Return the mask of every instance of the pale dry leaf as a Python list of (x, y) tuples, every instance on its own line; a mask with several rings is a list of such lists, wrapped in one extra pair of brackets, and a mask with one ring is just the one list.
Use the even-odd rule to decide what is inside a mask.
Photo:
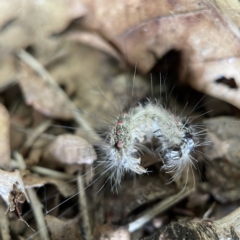
[(69, 109), (68, 100), (59, 90), (58, 88), (53, 85), (49, 83), (39, 76), (31, 69), (26, 65), (22, 65), (22, 73), (19, 79), (20, 86), (23, 92), (26, 102), (38, 111), (47, 116), (64, 120), (69, 120), (73, 119), (72, 109)]
[(82, 240), (82, 238), (79, 229), (76, 219), (68, 220), (69, 221), (64, 221), (55, 217), (50, 215), (46, 215), (45, 218), (48, 227), (51, 234), (51, 239), (54, 240), (70, 240), (68, 239), (75, 240)]
[(25, 190), (25, 188), (20, 172), (16, 169), (15, 172), (10, 172), (4, 171), (0, 169), (0, 195), (7, 205), (10, 210), (10, 211), (14, 211), (18, 203), (23, 203), (26, 199), (29, 203), (29, 199), (27, 194)]
[[(239, 71), (240, 37), (240, 33), (236, 26), (227, 18), (214, 6), (209, 4), (205, 4), (205, 8), (194, 12), (189, 11), (180, 15), (164, 16), (141, 24), (135, 27), (129, 32), (126, 31), (116, 38), (119, 47), (124, 51), (124, 46), (123, 42), (127, 43), (128, 49), (131, 49), (128, 53), (128, 58), (132, 64), (138, 61), (138, 67), (144, 72), (149, 71), (154, 65), (158, 59), (160, 59), (171, 50), (176, 50), (180, 52), (182, 61), (180, 71), (180, 80), (186, 82), (194, 88), (210, 95), (224, 100), (240, 108), (240, 102), (237, 97), (238, 89), (240, 85)], [(236, 89), (231, 89), (226, 85), (216, 82), (216, 80), (223, 77), (228, 79), (233, 78), (237, 85)]]
[(49, 145), (47, 151), (50, 157), (52, 157), (57, 161), (63, 164), (69, 164), (67, 165), (76, 164), (87, 164), (91, 165), (97, 158), (96, 153), (91, 144), (81, 137), (70, 134), (63, 134), (59, 136)]
[(5, 107), (1, 104), (0, 105), (0, 146), (0, 166), (4, 168), (8, 167), (8, 166), (10, 162), (10, 117), (8, 112)]

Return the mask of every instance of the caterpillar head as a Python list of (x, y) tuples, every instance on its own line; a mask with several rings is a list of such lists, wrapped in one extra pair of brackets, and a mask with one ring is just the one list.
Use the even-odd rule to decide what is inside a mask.
[(172, 180), (173, 180), (180, 176), (184, 170), (185, 169), (189, 169), (189, 166), (193, 165), (193, 161), (194, 159), (192, 155), (193, 155), (195, 149), (198, 145), (198, 141), (196, 137), (195, 130), (193, 126), (190, 126), (185, 123), (180, 123), (181, 127), (182, 134), (181, 138), (179, 135), (178, 141), (171, 141), (171, 139), (162, 139), (162, 143), (160, 147), (156, 149), (164, 163), (164, 164), (162, 168), (168, 173), (172, 173), (174, 174), (172, 178)]

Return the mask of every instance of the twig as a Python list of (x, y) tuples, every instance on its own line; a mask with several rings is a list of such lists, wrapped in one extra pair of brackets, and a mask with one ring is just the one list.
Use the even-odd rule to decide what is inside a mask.
[(34, 189), (31, 188), (27, 189), (27, 190), (29, 197), (30, 201), (34, 216), (36, 220), (38, 229), (42, 240), (50, 240), (50, 239), (44, 218), (42, 211), (43, 206), (42, 205), (37, 197), (36, 193), (35, 193)]
[(29, 148), (38, 137), (40, 135), (46, 130), (47, 130), (51, 123), (50, 119), (49, 121), (45, 121), (38, 126), (34, 129), (31, 135), (29, 135), (27, 140), (24, 145), (24, 148)]
[(155, 216), (161, 213), (178, 202), (180, 201), (194, 192), (195, 188), (190, 188), (192, 189), (187, 189), (183, 192), (176, 194), (162, 201), (149, 210), (145, 211), (139, 218), (132, 222), (128, 224), (128, 226), (129, 232), (133, 232), (139, 229), (140, 228), (149, 221)]
[[(4, 205), (0, 205), (0, 214), (1, 216), (0, 223), (1, 239), (4, 240), (11, 240), (11, 238), (9, 228), (9, 222), (8, 218), (6, 214), (4, 214), (5, 210), (4, 212)], [(2, 201), (1, 202), (2, 204)]]
[[(29, 169), (34, 172), (42, 175), (51, 177), (56, 179), (65, 180), (69, 180), (73, 179), (73, 176), (69, 174), (46, 168), (38, 166), (34, 166)], [(14, 160), (17, 159), (17, 155), (20, 154), (15, 152), (13, 154), (15, 159), (11, 159), (11, 165), (13, 168), (17, 168), (22, 170), (26, 169), (19, 163), (19, 161)]]
[(213, 202), (213, 203), (210, 207), (205, 213), (203, 216), (203, 219), (208, 219), (212, 213), (214, 208), (215, 208), (216, 204), (216, 202)]
[(32, 169), (31, 170), (35, 172), (43, 175), (52, 177), (53, 178), (64, 180), (69, 180), (73, 178), (73, 176), (69, 174), (65, 173), (50, 169), (38, 166), (34, 166), (30, 168)]
[(25, 162), (22, 156), (19, 152), (15, 151), (13, 152), (13, 156), (17, 163), (18, 169), (23, 170), (27, 169), (26, 168)]
[(83, 221), (83, 225), (85, 233), (85, 238), (88, 240), (92, 239), (91, 238), (91, 228), (89, 216), (88, 209), (87, 201), (85, 192), (83, 176), (82, 177), (79, 173), (77, 180), (78, 179), (79, 197), (79, 202), (80, 208), (82, 215)]

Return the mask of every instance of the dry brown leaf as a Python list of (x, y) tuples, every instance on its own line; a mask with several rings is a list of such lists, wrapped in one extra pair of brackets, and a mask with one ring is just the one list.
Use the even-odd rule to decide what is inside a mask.
[(22, 74), (19, 80), (20, 85), (25, 97), (27, 104), (31, 105), (38, 111), (45, 115), (50, 117), (55, 118), (66, 120), (70, 120), (74, 117), (70, 108), (69, 110), (68, 100), (57, 88), (39, 76), (34, 73), (27, 65), (23, 65)]
[(240, 102), (237, 97), (238, 89), (229, 89), (228, 85), (220, 84), (214, 81), (222, 77), (235, 79), (237, 87), (240, 86), (239, 70), (240, 38), (240, 34), (237, 28), (230, 20), (226, 18), (214, 7), (206, 4), (206, 8), (198, 11), (190, 12), (184, 14), (158, 18), (142, 24), (132, 29), (131, 33), (126, 32), (116, 37), (118, 44), (123, 50), (123, 40), (127, 43), (128, 49), (132, 50), (128, 52), (128, 56), (132, 64), (138, 61), (138, 67), (145, 72), (150, 70), (158, 60), (169, 51), (174, 49), (181, 52), (182, 66), (180, 70), (180, 76), (182, 81), (186, 81), (195, 89), (224, 100), (240, 108)]
[(7, 205), (9, 210), (13, 212), (16, 208), (19, 214), (18, 204), (21, 203), (25, 202), (25, 199), (29, 202), (28, 196), (25, 190), (25, 188), (20, 172), (16, 169), (15, 172), (10, 172), (4, 171), (0, 169), (0, 195), (3, 199)]
[(69, 134), (63, 134), (59, 136), (49, 145), (49, 146), (47, 150), (47, 154), (49, 157), (53, 157), (55, 160), (64, 164), (87, 164), (91, 165), (97, 158), (95, 151), (90, 143), (89, 143), (84, 139), (78, 136), (73, 135)]
[(75, 240), (82, 240), (82, 238), (79, 229), (76, 219), (74, 219), (66, 221), (61, 220), (55, 217), (50, 215), (46, 215), (45, 218), (48, 227), (51, 234), (51, 239), (54, 240), (70, 240), (68, 239)]
[(0, 166), (5, 168), (6, 167), (9, 165), (10, 159), (10, 118), (8, 112), (5, 107), (1, 104), (0, 105), (0, 127), (1, 125), (0, 132)]
[[(93, 30), (103, 36), (115, 45), (122, 53), (126, 55), (127, 60), (133, 65), (138, 64), (138, 69), (143, 72), (147, 72), (152, 69), (159, 59), (160, 59), (171, 50), (175, 50), (181, 52), (181, 57), (180, 80), (187, 83), (197, 90), (226, 101), (240, 108), (240, 101), (238, 97), (240, 82), (240, 62), (239, 58), (240, 54), (240, 34), (239, 30), (232, 20), (223, 14), (216, 6), (205, 0), (181, 1), (162, 1), (161, 4), (156, 4), (155, 1), (151, 1), (146, 4), (137, 0), (132, 0), (131, 2), (121, 1), (112, 1), (106, 0), (100, 3), (86, 0), (82, 2), (88, 6), (88, 12), (81, 24), (92, 31)], [(229, 79), (233, 78), (237, 86), (236, 89), (229, 89), (228, 85), (226, 85), (214, 81), (223, 77)], [(109, 11), (109, 6), (111, 6), (112, 11)]]

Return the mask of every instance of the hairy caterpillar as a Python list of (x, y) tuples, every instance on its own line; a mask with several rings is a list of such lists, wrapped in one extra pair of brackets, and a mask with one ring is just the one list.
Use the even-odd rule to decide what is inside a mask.
[[(16, 114), (13, 118), (24, 129), (33, 128), (33, 138), (21, 141), (21, 147), (12, 147), (12, 154), (15, 149), (21, 153), (26, 164), (26, 174), (32, 180), (32, 191), (37, 194), (41, 204), (35, 204), (43, 215), (47, 214), (51, 221), (33, 216), (29, 206), (24, 205), (23, 218), (35, 229), (39, 229), (35, 236), (32, 232), (27, 236), (18, 230), (21, 239), (34, 239), (45, 227), (46, 232), (50, 231), (54, 219), (61, 218), (69, 219), (78, 218), (83, 236), (78, 239), (90, 239), (84, 217), (88, 209), (93, 220), (92, 233), (97, 224), (114, 223), (120, 226), (126, 226), (137, 218), (144, 211), (151, 208), (156, 203), (166, 200), (180, 190), (180, 194), (186, 193), (185, 188), (188, 183), (195, 185), (195, 167), (205, 179), (205, 183), (209, 183), (211, 178), (207, 174), (207, 167), (201, 165), (202, 161), (197, 157), (205, 155), (197, 148), (208, 144), (205, 139), (205, 129), (201, 125), (193, 123), (184, 108), (180, 114), (170, 107), (160, 98), (148, 100), (150, 91), (137, 98), (137, 102), (128, 107), (121, 101), (114, 88), (110, 87), (110, 94), (115, 95), (114, 100), (121, 102), (121, 107), (113, 114), (105, 106), (113, 100), (98, 81), (102, 77), (109, 85), (109, 79), (115, 84), (115, 75), (119, 71), (107, 66), (106, 62), (125, 65), (138, 63), (143, 72), (153, 73), (172, 72), (182, 80), (186, 76), (194, 88), (194, 80), (202, 81), (201, 76), (212, 75), (209, 79), (236, 76), (237, 56), (239, 52), (237, 29), (223, 32), (232, 26), (219, 17), (218, 11), (212, 11), (209, 5), (199, 1), (188, 4), (179, 1), (168, 1), (158, 4), (141, 1), (126, 3), (119, 1), (103, 4), (99, 2), (79, 2), (71, 11), (67, 11), (68, 18), (61, 17), (63, 11), (54, 10), (53, 16), (60, 16), (59, 26), (55, 28), (51, 16), (52, 8), (44, 7), (48, 1), (34, 1), (49, 11), (51, 17), (39, 18), (36, 14), (37, 26), (24, 25), (28, 16), (33, 17), (36, 9), (22, 5), (15, 14), (9, 16), (9, 10), (1, 22), (1, 35), (6, 47), (2, 47), (4, 60), (5, 53), (17, 53), (19, 59), (19, 48), (23, 48), (40, 63), (40, 68), (35, 63), (33, 70), (38, 74), (30, 73), (25, 75), (33, 86), (37, 86), (37, 78), (52, 77), (76, 106), (93, 116), (95, 122), (87, 123), (93, 131), (73, 120), (70, 122), (58, 121), (57, 118), (47, 119), (36, 111), (35, 104), (26, 118)], [(88, 143), (79, 143), (73, 139), (61, 147), (66, 149), (72, 159), (68, 161), (62, 156), (59, 166), (45, 156), (45, 150), (38, 144), (44, 135), (51, 135), (51, 140), (64, 138), (66, 133), (77, 138), (78, 131), (86, 132)], [(11, 57), (6, 57), (6, 64), (2, 64), (3, 73), (2, 78), (19, 78), (19, 72), (29, 72)], [(70, 34), (70, 39), (81, 40), (115, 57), (116, 60), (99, 57), (100, 53), (92, 53), (78, 43), (66, 42)], [(205, 188), (204, 194), (211, 197), (197, 206), (206, 211), (211, 201), (221, 201), (218, 192), (213, 193), (212, 186)], [(104, 101), (99, 101), (99, 91), (94, 95), (82, 85), (86, 81), (100, 86), (105, 97)], [(12, 87), (8, 94), (2, 92), (0, 101), (5, 103), (10, 111), (16, 107), (8, 103), (15, 97)], [(220, 147), (224, 155), (228, 146), (234, 146), (231, 150), (232, 155), (239, 156), (233, 143), (232, 141), (227, 146), (223, 144), (207, 154), (211, 158)], [(217, 160), (217, 165), (229, 174), (226, 183), (230, 182), (236, 175), (237, 168), (227, 159), (234, 171), (226, 171), (221, 162)], [(166, 213), (160, 224), (167, 224), (166, 217), (169, 221), (176, 220), (179, 214), (176, 210), (175, 214)], [(46, 122), (52, 123), (52, 128), (38, 133), (35, 128)], [(61, 109), (59, 102), (49, 97), (43, 97), (44, 102), (50, 102), (57, 109)], [(99, 203), (105, 185), (110, 183), (112, 191), (104, 191), (106, 197)], [(74, 153), (79, 152), (87, 156), (84, 161), (79, 161)], [(69, 195), (63, 195), (61, 191), (67, 181), (67, 190), (72, 190)], [(201, 218), (203, 213), (190, 207), (190, 212)], [(191, 103), (199, 97), (193, 96), (182, 101), (183, 105), (187, 102)], [(12, 155), (14, 167), (20, 168), (14, 153)], [(91, 138), (96, 132), (101, 141), (96, 143)], [(99, 151), (98, 159), (95, 163), (95, 154), (91, 152), (93, 148)], [(41, 227), (34, 225), (39, 219), (47, 226)], [(131, 101), (131, 96), (125, 88), (122, 93)], [(61, 125), (59, 133), (52, 130), (56, 124)], [(114, 196), (113, 205), (117, 206), (112, 210), (109, 196)], [(145, 222), (143, 231), (154, 226)], [(34, 14), (17, 14), (28, 9)], [(185, 179), (185, 187), (178, 181), (181, 176)], [(85, 106), (83, 94), (90, 95)], [(50, 19), (48, 24), (41, 24), (41, 19)], [(97, 122), (104, 122), (105, 128), (98, 127)], [(5, 36), (14, 33), (9, 39), (14, 41), (6, 41)], [(45, 175), (48, 169), (51, 175), (47, 181)], [(200, 193), (196, 190), (195, 199), (200, 199)], [(110, 121), (104, 121), (107, 115), (112, 115)], [(211, 86), (225, 82), (220, 79)], [(97, 98), (97, 108), (91, 107)], [(27, 37), (32, 32), (32, 37), (20, 43)], [(170, 75), (167, 79), (171, 89), (174, 84), (169, 83)], [(59, 182), (60, 188), (51, 185)], [(217, 93), (213, 88), (207, 93)], [(19, 40), (16, 45), (15, 40), (19, 33)], [(126, 195), (128, 191), (133, 192), (132, 196)], [(51, 233), (54, 239), (58, 239), (57, 235)], [(44, 35), (38, 26), (43, 26)], [(43, 145), (52, 145), (45, 140)], [(93, 213), (102, 217), (93, 218)], [(83, 201), (84, 193), (87, 197), (87, 201)], [(129, 90), (135, 94), (135, 87)], [(174, 211), (175, 205), (173, 204), (170, 211)], [(12, 74), (16, 66), (16, 76)], [(211, 139), (219, 139), (214, 134)], [(221, 169), (216, 168), (216, 172), (220, 173)], [(115, 194), (116, 190), (120, 190), (119, 195)], [(38, 34), (34, 37), (34, 28)], [(155, 83), (151, 90), (155, 92)], [(97, 214), (100, 208), (103, 214)], [(38, 171), (45, 168), (45, 173)], [(94, 177), (87, 177), (93, 172)], [(197, 187), (202, 187), (199, 180)], [(174, 54), (172, 59), (168, 52)], [(36, 87), (43, 93), (44, 89)], [(8, 47), (12, 42), (14, 47)], [(219, 61), (224, 63), (214, 65)], [(152, 158), (147, 158), (150, 152)], [(178, 78), (173, 77), (177, 83)], [(174, 94), (176, 100), (178, 93)], [(61, 226), (59, 230), (66, 229)], [(13, 196), (18, 196), (15, 191)], [(181, 208), (186, 207), (181, 203)], [(76, 130), (79, 126), (82, 130)], [(60, 146), (58, 150), (62, 154)], [(117, 218), (118, 212), (121, 217)], [(17, 138), (15, 133), (13, 139)], [(154, 220), (153, 216), (149, 220)]]
[(110, 172), (109, 177), (113, 187), (118, 187), (125, 172), (133, 172), (139, 174), (147, 173), (147, 170), (141, 166), (141, 153), (147, 150), (143, 143), (151, 141), (154, 137), (158, 142), (158, 146), (155, 151), (163, 162), (164, 163), (163, 168), (165, 171), (174, 173), (173, 178), (174, 179), (181, 175), (184, 169), (189, 167), (192, 163), (192, 157), (191, 155), (195, 148), (200, 145), (197, 136), (198, 134), (195, 127), (189, 124), (188, 120), (175, 115), (165, 108), (158, 102), (152, 102), (149, 100), (148, 102), (132, 109), (127, 113), (120, 115), (108, 134), (107, 143), (104, 148), (106, 153), (105, 160), (100, 163), (104, 165), (104, 172)]

